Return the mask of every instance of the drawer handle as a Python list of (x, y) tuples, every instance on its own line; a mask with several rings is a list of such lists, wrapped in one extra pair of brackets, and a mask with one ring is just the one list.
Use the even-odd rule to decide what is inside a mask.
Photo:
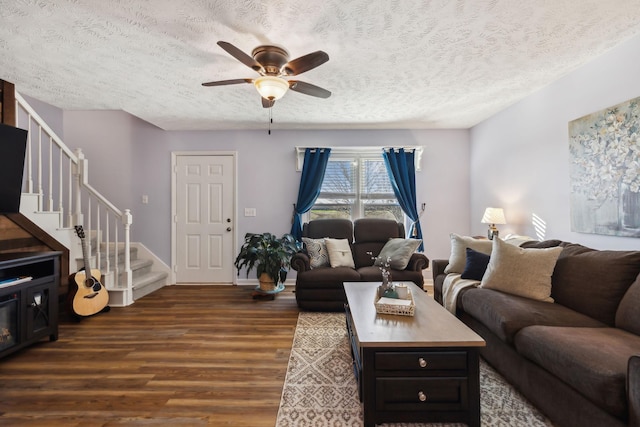
[(425, 402), (427, 400), (427, 396), (426, 395), (423, 391), (419, 391), (418, 396), (418, 397), (421, 402)]
[(419, 365), (421, 368), (425, 368), (427, 365), (427, 361), (423, 358), (419, 358)]

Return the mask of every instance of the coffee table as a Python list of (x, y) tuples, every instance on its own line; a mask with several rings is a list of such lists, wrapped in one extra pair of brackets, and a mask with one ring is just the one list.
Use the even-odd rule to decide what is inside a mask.
[(360, 398), (363, 406), (365, 427), (388, 422), (462, 422), (474, 427), (480, 427), (479, 348), (486, 345), (483, 339), (414, 284), (407, 283), (413, 295), (415, 306), (415, 316), (378, 314), (374, 304), (378, 283), (362, 282), (344, 282), (347, 300), (346, 309), (347, 326), (353, 359), (354, 371), (358, 381)]

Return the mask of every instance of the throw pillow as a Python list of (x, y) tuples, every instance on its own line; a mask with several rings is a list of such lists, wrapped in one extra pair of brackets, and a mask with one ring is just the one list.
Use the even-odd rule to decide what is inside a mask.
[(451, 243), (451, 252), (448, 265), (445, 269), (445, 273), (456, 273), (460, 274), (464, 271), (466, 263), (466, 248), (470, 248), (476, 251), (489, 255), (492, 250), (492, 240), (477, 239), (467, 236), (461, 236), (452, 232), (450, 235)]
[(324, 238), (331, 267), (348, 267), (355, 268), (355, 266), (349, 242), (347, 239), (340, 239)]
[(373, 265), (381, 266), (387, 258), (391, 258), (390, 267), (393, 269), (400, 270), (404, 270), (407, 266), (412, 255), (423, 241), (419, 239), (390, 238), (382, 249)]
[(476, 251), (470, 248), (466, 248), (466, 263), (465, 268), (461, 275), (461, 279), (468, 279), (481, 281), (484, 275), (490, 260), (490, 256), (486, 254)]
[(499, 291), (541, 301), (554, 302), (551, 296), (551, 279), (558, 257), (562, 251), (562, 247), (557, 247), (541, 249), (525, 249), (505, 243), (499, 238), (493, 240), (493, 246), (489, 262), (481, 283), (480, 287)]
[(308, 254), (310, 258), (310, 265), (311, 269), (320, 267), (329, 266), (329, 258), (324, 239), (313, 239), (305, 237), (302, 237), (302, 240), (305, 245)]
[(564, 248), (558, 259), (552, 280), (552, 296), (556, 302), (583, 314), (611, 325), (615, 323), (616, 312), (623, 297), (640, 273), (640, 251), (604, 250), (597, 250), (577, 244), (564, 243)]
[(637, 309), (640, 305), (640, 273), (634, 282), (626, 292), (619, 305), (616, 313), (615, 322), (615, 326), (640, 336), (640, 310)]

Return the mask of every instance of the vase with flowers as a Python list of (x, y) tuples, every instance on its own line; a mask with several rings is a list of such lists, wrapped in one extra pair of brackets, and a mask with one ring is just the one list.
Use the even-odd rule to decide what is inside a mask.
[(378, 293), (379, 297), (398, 298), (398, 295), (393, 284), (390, 269), (391, 259), (390, 257), (384, 258), (380, 258), (379, 256), (375, 256), (370, 252), (366, 252), (371, 256), (374, 261), (374, 264), (378, 265), (381, 271), (382, 278), (382, 282), (378, 289)]

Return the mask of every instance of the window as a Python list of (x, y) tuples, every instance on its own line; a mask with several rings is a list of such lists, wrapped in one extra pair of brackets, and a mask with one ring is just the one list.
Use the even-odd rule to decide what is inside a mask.
[(393, 219), (404, 223), (404, 215), (395, 197), (381, 153), (350, 154), (336, 153), (331, 152), (320, 194), (315, 204), (308, 214), (308, 220), (323, 218), (341, 218), (354, 219), (364, 217), (372, 217)]

